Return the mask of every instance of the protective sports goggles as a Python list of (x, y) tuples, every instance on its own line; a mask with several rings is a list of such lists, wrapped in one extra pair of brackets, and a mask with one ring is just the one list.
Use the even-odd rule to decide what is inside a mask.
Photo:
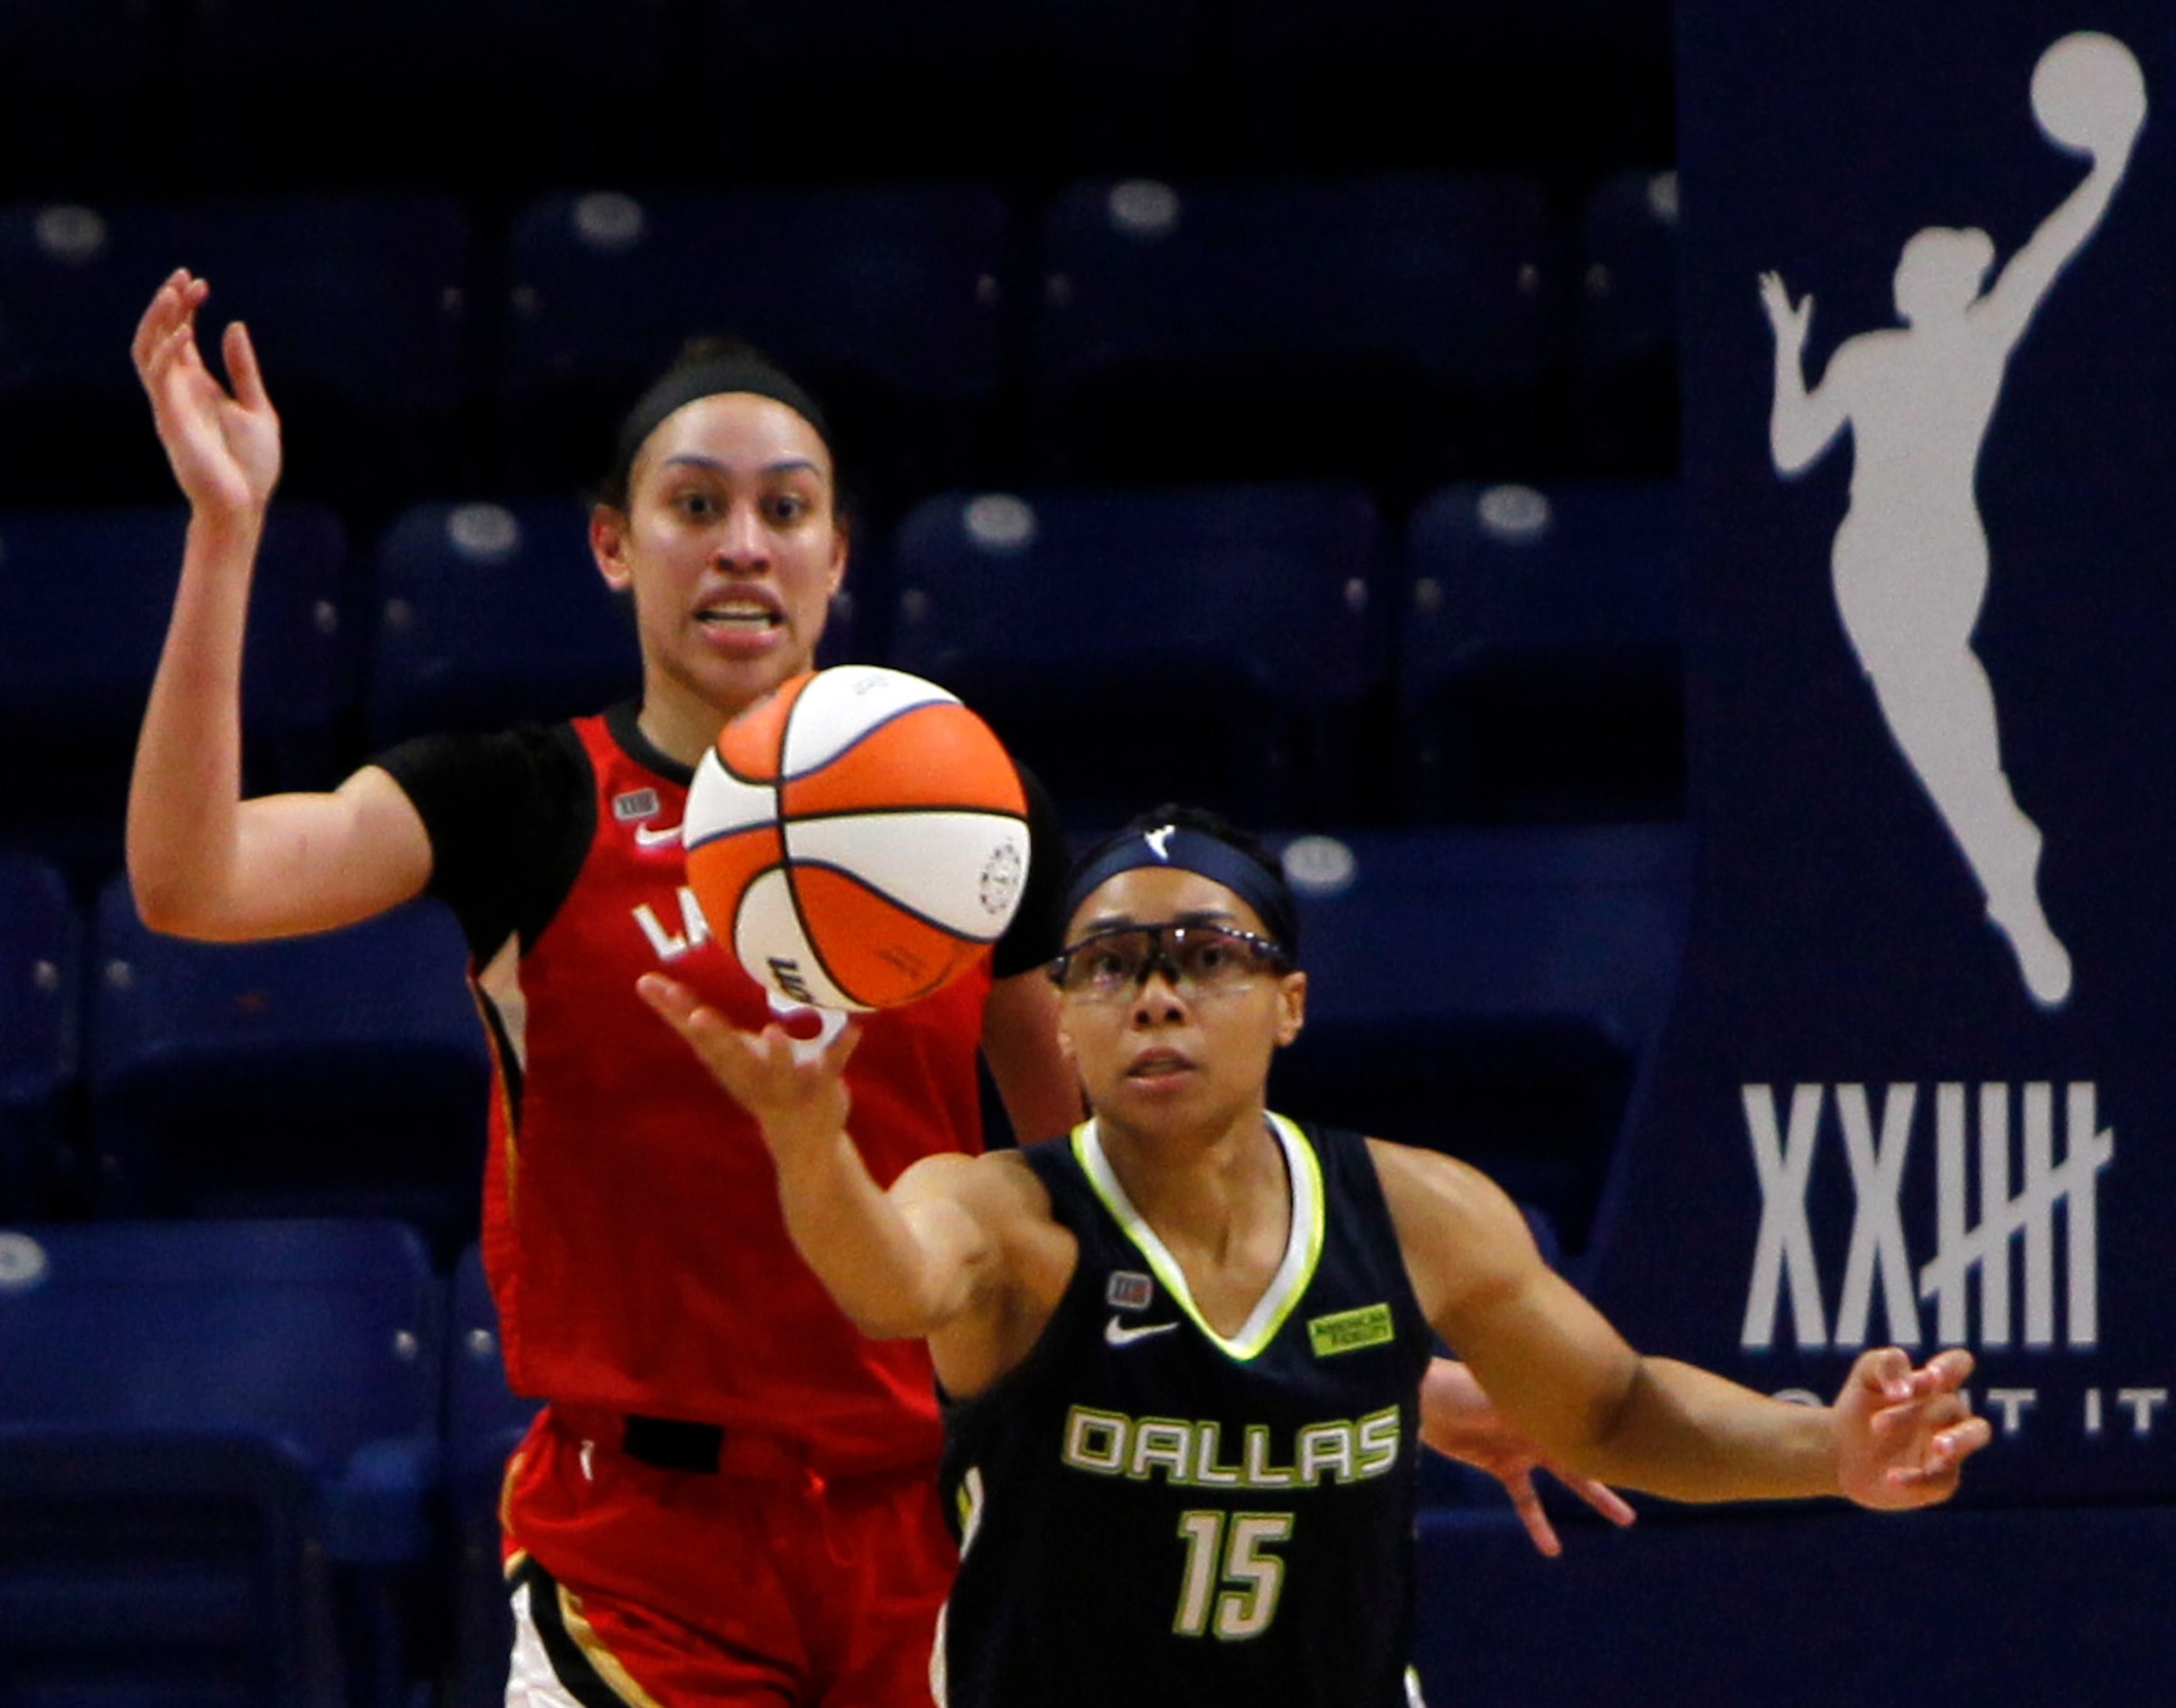
[(1264, 973), (1282, 974), (1291, 970), (1291, 956), (1278, 942), (1257, 934), (1215, 925), (1165, 923), (1116, 927), (1093, 933), (1062, 950), (1049, 965), (1051, 976), (1065, 997), (1092, 1001), (1123, 1000), (1144, 986), (1152, 973), (1161, 970), (1175, 988), (1190, 997), (1239, 988)]

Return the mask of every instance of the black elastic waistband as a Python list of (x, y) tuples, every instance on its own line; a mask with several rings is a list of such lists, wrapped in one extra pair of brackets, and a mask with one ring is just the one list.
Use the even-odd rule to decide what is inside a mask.
[(620, 1449), (630, 1457), (660, 1469), (713, 1474), (718, 1473), (724, 1431), (718, 1425), (637, 1414), (626, 1415)]

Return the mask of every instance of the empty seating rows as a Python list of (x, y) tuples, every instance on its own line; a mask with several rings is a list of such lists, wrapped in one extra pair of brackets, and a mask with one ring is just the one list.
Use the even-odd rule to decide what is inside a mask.
[[(1668, 482), (1466, 483), (1435, 490), (1400, 527), (1355, 481), (948, 492), (919, 499), (892, 531), (860, 534), (819, 660), (881, 662), (944, 682), (979, 709), (1047, 782), (1076, 829), (1112, 823), (1158, 799), (1195, 799), (1259, 826), (1680, 819), (1684, 814), (1680, 661), (1685, 605), (1684, 522)], [(633, 691), (639, 679), (631, 620), (597, 573), (576, 502), (534, 499), (409, 506), (371, 538), (357, 538), (324, 506), (278, 501), (253, 588), (243, 699), (247, 790), (327, 787), (370, 754), (410, 735), (593, 710)], [(80, 894), (117, 867), (128, 768), (177, 572), (184, 520), (178, 508), (0, 512), (0, 714), (15, 734), (0, 759), (0, 840), (62, 860)]]
[[(17, 1699), (281, 1708), (401, 1703), (479, 1708), (502, 1701), (509, 1626), (497, 1562), (496, 1486), (534, 1407), (508, 1392), (474, 1248), (446, 1275), (430, 1268), (413, 1232), (392, 1221), (0, 1224), (0, 1675)], [(2165, 1666), (2172, 1533), (2168, 1509), (1959, 1506), (1904, 1520), (1831, 1506), (1696, 1510), (1647, 1502), (1638, 1526), (1620, 1533), (1560, 1510), (1565, 1555), (1542, 1560), (1493, 1489), (1423, 1505), (1416, 1662), (1430, 1699), (1524, 1705), (1759, 1699), (1811, 1707), (1869, 1691), (1967, 1694), (2031, 1704), (2120, 1700)]]
[(369, 1214), (399, 1217), (424, 1232), (440, 1261), (474, 1234), (478, 1221), (489, 1059), (464, 980), (466, 949), (448, 913), (422, 901), (345, 930), (243, 946), (188, 942), (144, 929), (123, 878), (107, 879), (87, 908), (78, 908), (56, 866), (21, 853), (0, 857), (0, 1215), (28, 1217)]
[(0, 1224), (0, 1671), (9, 1700), (253, 1705), (257, 1708), (388, 1708), (433, 1699), (460, 1708), (502, 1696), (507, 1646), (495, 1542), (498, 1485), (506, 1457), (535, 1408), (508, 1392), (474, 1248), (464, 1251), (448, 1282), (411, 1226), (391, 1219), (353, 1217)]
[(1531, 174), (1441, 170), (1074, 180), (1037, 194), (985, 181), (810, 183), (539, 196), (501, 216), (438, 192), (23, 203), (0, 207), (0, 507), (160, 500), (172, 492), (125, 358), (132, 327), (160, 277), (184, 265), (212, 282), (209, 320), (248, 322), (287, 427), (286, 490), (373, 525), (402, 505), (458, 493), (574, 492), (602, 471), (609, 427), (643, 379), (693, 334), (736, 335), (767, 347), (830, 401), (850, 477), (876, 519), (888, 526), (909, 497), (944, 485), (1353, 477), (1402, 504), (1431, 483), (1523, 474), (1667, 473), (1675, 464), (1674, 198), (1667, 174), (1617, 170), (1566, 199)]
[[(0, 1203), (13, 1215), (85, 1218), (377, 1215), (406, 1220), (443, 1263), (477, 1228), (489, 1058), (464, 980), (467, 951), (448, 912), (423, 901), (343, 930), (243, 946), (189, 942), (148, 931), (137, 920), (126, 878), (109, 879), (80, 918), (56, 869), (22, 855), (0, 861), (0, 996), (5, 998)], [(1658, 1027), (1675, 967), (1690, 876), (1683, 826), (1657, 825), (1347, 832), (1281, 839), (1297, 892), (1313, 988), (1308, 1031), (1280, 1063), (1272, 1089), (1280, 1105), (1465, 1155), (1496, 1172), (1573, 1251), (1582, 1248), (1633, 1079)]]
[(0, 1230), (0, 1355), (7, 1372), (0, 1424), (0, 1669), (12, 1700), (296, 1704), (317, 1708), (401, 1703), (412, 1667), (399, 1575), (426, 1562), (434, 1546), (441, 1442), (443, 1291), (413, 1231), (393, 1221), (352, 1220), (17, 1224)]

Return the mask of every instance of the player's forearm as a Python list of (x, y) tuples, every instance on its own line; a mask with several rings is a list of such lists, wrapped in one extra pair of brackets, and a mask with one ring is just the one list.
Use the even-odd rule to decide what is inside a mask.
[(873, 1338), (905, 1338), (924, 1335), (942, 1320), (945, 1291), (935, 1261), (904, 1212), (871, 1179), (851, 1139), (842, 1130), (830, 1140), (772, 1152), (778, 1166), (781, 1199), (789, 1231), (801, 1255), (858, 1329)]
[(1577, 1454), (1577, 1470), (1609, 1482), (1685, 1502), (1806, 1498), (1839, 1492), (1834, 1415), (1830, 1408), (1779, 1402), (1708, 1371), (1669, 1360), (1643, 1358), (1633, 1383), (1588, 1449)]
[(192, 517), (175, 606), (139, 735), (128, 799), (126, 839), (127, 867), (140, 914), (154, 928), (199, 935), (215, 926), (237, 855), (241, 769), (240, 673), (252, 563), (261, 532), (261, 516), (225, 521)]

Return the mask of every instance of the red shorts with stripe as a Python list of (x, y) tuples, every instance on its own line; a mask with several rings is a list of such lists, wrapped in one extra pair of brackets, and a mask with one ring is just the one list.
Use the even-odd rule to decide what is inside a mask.
[(718, 1472), (662, 1469), (622, 1451), (623, 1419), (547, 1407), (509, 1463), (503, 1512), (508, 1573), (530, 1586), (530, 1610), (559, 1679), (576, 1701), (606, 1708), (694, 1708), (694, 1704), (883, 1708), (930, 1702), (929, 1663), (939, 1614), (958, 1562), (942, 1515), (933, 1469), (822, 1481), (773, 1443), (736, 1440), (723, 1444)]

